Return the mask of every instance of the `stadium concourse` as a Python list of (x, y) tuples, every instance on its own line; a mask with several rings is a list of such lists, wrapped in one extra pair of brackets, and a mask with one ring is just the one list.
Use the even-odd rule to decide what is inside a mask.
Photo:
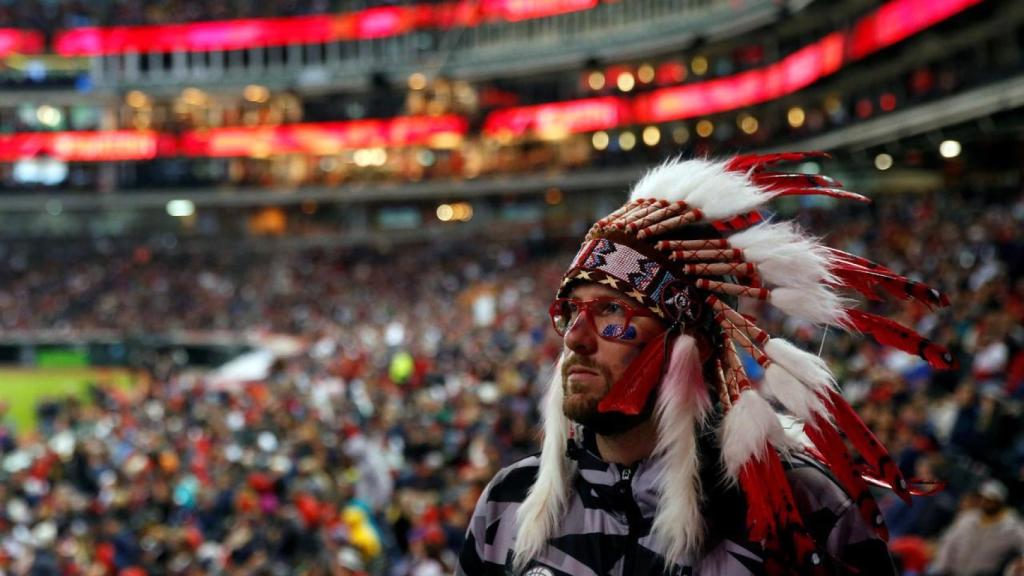
[[(70, 332), (103, 326), (139, 330), (260, 328), (308, 337), (302, 353), (278, 359), (266, 376), (234, 387), (207, 388), (203, 374), (163, 357), (152, 364), (150, 384), (131, 392), (95, 387), (92, 403), (55, 399), (39, 407), (39, 433), (3, 429), (0, 495), (0, 568), (15, 574), (352, 574), (426, 575), (450, 572), (476, 497), (497, 468), (536, 450), (537, 388), (559, 348), (544, 311), (573, 246), (555, 239), (377, 251), (318, 250), (272, 255), (268, 261), (229, 248), (211, 253), (141, 256), (128, 246), (100, 251), (84, 246), (63, 258), (38, 258), (38, 246), (5, 252), (0, 297), (2, 330), (57, 326)], [(1020, 408), (1024, 393), (1024, 237), (1024, 196), (992, 203), (956, 196), (883, 196), (871, 208), (844, 214), (809, 209), (803, 223), (841, 249), (880, 255), (898, 270), (909, 265), (951, 294), (952, 313), (918, 308), (902, 320), (950, 347), (961, 361), (958, 372), (933, 373), (918, 359), (859, 340), (828, 333), (823, 348), (849, 396), (912, 478), (947, 480), (946, 490), (906, 507), (896, 499), (883, 499), (895, 553), (906, 574), (919, 574), (945, 546), (941, 536), (958, 515), (971, 514), (980, 482), (993, 477), (1009, 487), (1010, 505), (1019, 509), (1024, 468), (1024, 436)], [(823, 335), (804, 326), (786, 326), (800, 340), (817, 343)]]

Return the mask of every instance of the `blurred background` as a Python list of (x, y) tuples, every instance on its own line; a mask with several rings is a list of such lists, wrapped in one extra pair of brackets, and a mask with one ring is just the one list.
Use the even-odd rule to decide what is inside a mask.
[[(1010, 574), (1020, 549), (1024, 472), (1024, 278), (1024, 4), (1010, 0), (222, 0), (0, 0), (0, 573), (43, 575), (429, 575), (450, 573), (478, 492), (498, 468), (537, 450), (537, 399), (561, 344), (545, 316), (550, 297), (588, 225), (620, 204), (643, 170), (667, 157), (823, 149), (834, 158), (789, 167), (798, 171), (829, 174), (874, 200), (869, 206), (810, 197), (772, 205), (836, 247), (869, 257), (949, 293), (951, 309), (871, 304), (953, 350), (960, 368), (935, 374), (919, 359), (855, 338), (775, 318), (768, 325), (828, 357), (848, 396), (911, 478), (945, 480), (946, 490), (908, 506), (879, 492), (902, 573)], [(943, 535), (978, 518), (984, 550)]]

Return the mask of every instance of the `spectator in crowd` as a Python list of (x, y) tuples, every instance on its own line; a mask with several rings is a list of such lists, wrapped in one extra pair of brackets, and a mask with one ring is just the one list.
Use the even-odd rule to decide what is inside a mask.
[(1024, 522), (1015, 511), (1006, 507), (1007, 487), (997, 480), (986, 480), (977, 491), (978, 502), (962, 511), (940, 540), (935, 559), (929, 569), (929, 574), (937, 576), (997, 576), (1003, 573), (1003, 569), (1024, 552)]

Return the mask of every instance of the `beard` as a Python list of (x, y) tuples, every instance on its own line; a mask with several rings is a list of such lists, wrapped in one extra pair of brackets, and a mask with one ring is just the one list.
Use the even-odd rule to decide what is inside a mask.
[[(563, 412), (566, 417), (602, 436), (609, 436), (626, 432), (649, 418), (650, 413), (647, 409), (636, 415), (628, 415), (618, 412), (601, 412), (597, 407), (614, 385), (610, 372), (607, 368), (588, 360), (575, 357), (562, 364)], [(596, 385), (592, 383), (574, 385), (569, 382), (569, 369), (578, 366), (596, 372), (600, 377), (600, 382)]]

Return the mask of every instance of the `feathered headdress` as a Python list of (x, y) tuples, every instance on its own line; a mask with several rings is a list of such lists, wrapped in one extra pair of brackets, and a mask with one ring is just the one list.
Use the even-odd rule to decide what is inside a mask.
[[(893, 321), (857, 309), (842, 293), (855, 292), (875, 301), (885, 295), (935, 306), (949, 305), (944, 295), (872, 261), (825, 246), (790, 222), (765, 221), (758, 210), (777, 196), (820, 195), (867, 202), (827, 176), (769, 171), (773, 164), (826, 156), (820, 152), (737, 156), (728, 161), (672, 160), (651, 171), (634, 187), (629, 202), (594, 224), (563, 280), (560, 296), (578, 281), (599, 282), (621, 291), (681, 330), (667, 332), (675, 342), (648, 346), (602, 401), (598, 410), (636, 415), (644, 409), (653, 390), (657, 390), (658, 456), (669, 459), (672, 471), (657, 479), (661, 499), (653, 530), (670, 560), (699, 555), (704, 528), (699, 515), (700, 489), (694, 429), (711, 409), (707, 398), (716, 398), (721, 412), (720, 444), (725, 478), (739, 485), (747, 501), (747, 520), (750, 539), (763, 545), (769, 572), (814, 573), (824, 561), (803, 525), (779, 457), (795, 447), (783, 430), (770, 400), (801, 421), (812, 451), (856, 502), (865, 521), (886, 538), (882, 516), (868, 490), (868, 482), (886, 486), (908, 501), (911, 491), (891, 457), (838, 391), (832, 374), (823, 359), (764, 331), (753, 317), (739, 314), (734, 303), (740, 298), (760, 299), (786, 314), (820, 325), (868, 334), (880, 343), (920, 356), (937, 369), (951, 368), (953, 361), (947, 350)], [(517, 561), (526, 561), (542, 549), (565, 507), (573, 466), (563, 454), (571, 425), (561, 411), (561, 384), (557, 370), (545, 404), (545, 437), (538, 480), (518, 513)], [(715, 345), (710, 374), (705, 383), (691, 336), (700, 334)], [(740, 360), (739, 349), (748, 352), (765, 370), (758, 386), (751, 382)], [(843, 438), (859, 453), (863, 463), (856, 463)]]

